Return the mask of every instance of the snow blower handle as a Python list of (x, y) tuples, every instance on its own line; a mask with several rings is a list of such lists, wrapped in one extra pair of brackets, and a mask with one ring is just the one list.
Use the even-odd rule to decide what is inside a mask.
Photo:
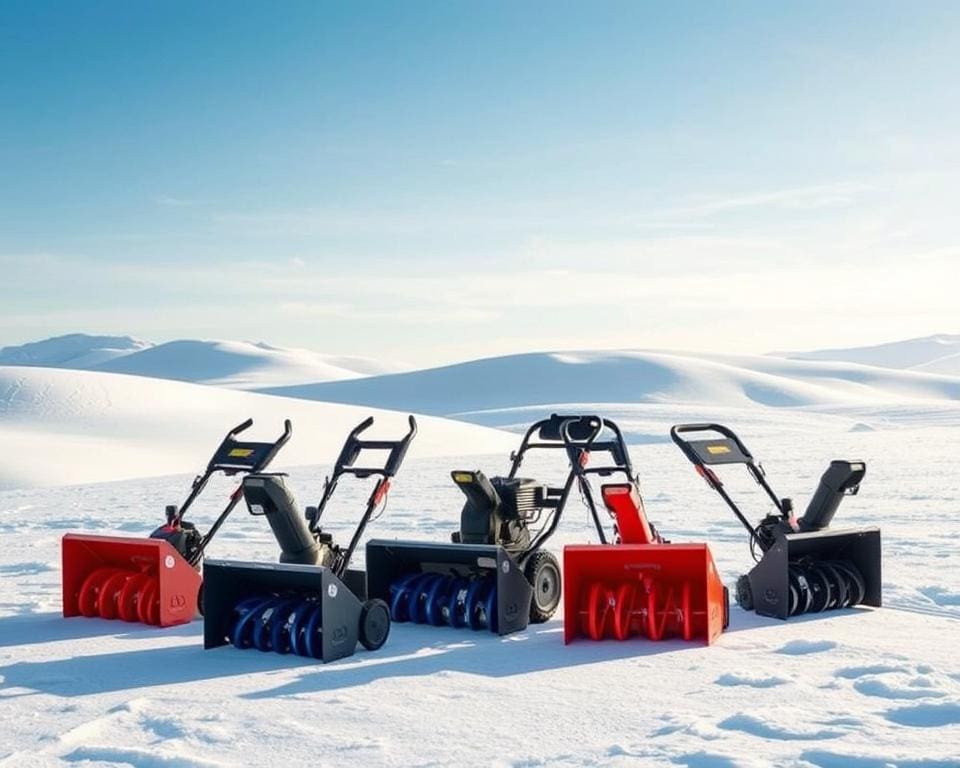
[[(310, 530), (317, 534), (320, 530), (320, 520), (326, 507), (336, 488), (340, 477), (346, 473), (361, 479), (375, 476), (379, 478), (368, 499), (365, 511), (347, 547), (339, 553), (333, 570), (340, 576), (345, 574), (359, 541), (377, 509), (383, 503), (390, 488), (390, 481), (397, 473), (418, 430), (415, 416), (408, 415), (409, 430), (404, 437), (397, 441), (373, 440), (361, 440), (359, 435), (374, 424), (374, 417), (368, 417), (350, 432), (338, 458), (332, 475), (325, 482), (323, 495), (310, 522)], [(383, 467), (357, 467), (353, 465), (364, 449), (390, 451)]]
[[(753, 456), (733, 430), (723, 425), (715, 423), (693, 423), (676, 425), (670, 428), (670, 436), (712, 489), (721, 496), (750, 535), (753, 541), (764, 549), (768, 548), (760, 539), (755, 528), (726, 491), (718, 475), (711, 467), (717, 465), (744, 464), (752, 477), (764, 490), (784, 519), (789, 516), (790, 502), (777, 496), (767, 481), (761, 468), (755, 461)], [(692, 440), (682, 436), (692, 433), (715, 433), (722, 437)]]

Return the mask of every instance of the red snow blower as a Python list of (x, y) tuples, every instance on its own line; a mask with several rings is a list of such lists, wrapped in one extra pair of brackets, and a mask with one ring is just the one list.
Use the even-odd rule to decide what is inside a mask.
[[(665, 541), (646, 519), (638, 479), (634, 473), (621, 430), (613, 421), (596, 416), (581, 417), (591, 428), (589, 437), (576, 441), (570, 435), (570, 421), (560, 427), (581, 494), (591, 512), (601, 544), (564, 546), (564, 643), (579, 638), (625, 640), (634, 636), (656, 641), (671, 638), (715, 642), (728, 624), (729, 600), (707, 544), (675, 544)], [(608, 477), (622, 475), (623, 481), (602, 484), (601, 494), (605, 507), (614, 521), (614, 542), (609, 544), (593, 499), (589, 476)], [(591, 466), (592, 455), (608, 455), (611, 461)]]
[(292, 435), (291, 423), (287, 419), (283, 434), (273, 443), (238, 441), (237, 436), (253, 425), (250, 418), (230, 431), (215, 452), (203, 474), (195, 478), (188, 496), (180, 507), (173, 505), (166, 507), (167, 522), (146, 538), (66, 534), (62, 540), (62, 559), (63, 615), (105, 618), (163, 626), (185, 623), (193, 620), (199, 607), (202, 581), (200, 567), (205, 549), (242, 497), (241, 486), (232, 492), (226, 505), (205, 536), (183, 517), (203, 491), (211, 477), (219, 471), (228, 476), (258, 472), (266, 468)]
[[(751, 554), (757, 563), (748, 574), (738, 577), (736, 600), (745, 610), (755, 610), (759, 615), (785, 619), (791, 616), (862, 605), (879, 607), (881, 603), (881, 536), (878, 528), (831, 531), (829, 525), (844, 497), (857, 494), (866, 470), (865, 462), (856, 461), (831, 461), (802, 517), (795, 516), (791, 499), (778, 497), (767, 481), (763, 470), (734, 432), (722, 424), (678, 424), (671, 429), (671, 436), (710, 487), (720, 495), (749, 534)], [(756, 526), (751, 524), (727, 491), (714, 467), (742, 463), (774, 505), (776, 512), (768, 515)], [(698, 439), (688, 439), (690, 434), (709, 435)]]

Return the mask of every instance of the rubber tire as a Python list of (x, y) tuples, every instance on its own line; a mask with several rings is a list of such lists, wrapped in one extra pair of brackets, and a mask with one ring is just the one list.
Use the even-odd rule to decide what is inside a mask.
[(544, 550), (537, 550), (527, 561), (524, 566), (524, 575), (533, 588), (533, 596), (530, 609), (530, 623), (536, 624), (548, 621), (554, 614), (559, 606), (561, 595), (561, 574), (559, 562), (551, 552)]
[(754, 606), (753, 596), (748, 576), (742, 574), (737, 580), (735, 597), (738, 604), (745, 610), (753, 610)]
[(360, 643), (369, 651), (376, 651), (384, 645), (390, 633), (390, 607), (383, 599), (370, 599), (363, 604), (360, 616), (358, 632)]

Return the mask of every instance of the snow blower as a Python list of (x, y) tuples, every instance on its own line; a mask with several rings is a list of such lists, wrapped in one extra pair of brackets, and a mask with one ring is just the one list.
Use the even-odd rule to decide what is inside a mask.
[[(385, 502), (392, 479), (399, 470), (418, 428), (414, 416), (409, 416), (409, 431), (400, 441), (366, 440), (359, 436), (375, 422), (370, 416), (349, 434), (316, 507), (307, 507), (304, 517), (280, 473), (256, 473), (246, 477), (241, 488), (250, 513), (265, 516), (281, 548), (280, 564), (207, 560), (205, 566), (204, 648), (226, 645), (315, 658), (326, 662), (354, 654), (358, 641), (370, 651), (382, 647), (390, 631), (390, 609), (383, 600), (367, 599), (366, 572), (348, 568), (366, 526)], [(341, 548), (320, 525), (325, 510), (344, 474), (360, 479), (377, 478), (349, 544)], [(363, 451), (388, 452), (382, 466), (357, 465)]]
[[(672, 438), (712, 489), (717, 491), (749, 533), (751, 553), (757, 564), (737, 581), (736, 600), (745, 610), (754, 610), (760, 615), (783, 619), (797, 615), (862, 605), (879, 607), (881, 603), (881, 536), (878, 528), (832, 531), (829, 526), (844, 496), (857, 494), (867, 468), (862, 461), (831, 461), (802, 517), (796, 519), (791, 499), (778, 497), (767, 482), (764, 471), (734, 432), (720, 424), (682, 424), (671, 428)], [(727, 491), (713, 467), (742, 463), (773, 503), (776, 510), (754, 527)], [(712, 433), (708, 438), (688, 439), (685, 434)]]
[[(449, 544), (408, 541), (371, 540), (366, 551), (369, 595), (388, 601), (393, 621), (487, 630), (503, 635), (549, 620), (559, 605), (561, 590), (560, 568), (556, 557), (542, 547), (555, 532), (577, 478), (572, 465), (563, 486), (552, 486), (518, 475), (525, 456), (533, 449), (565, 450), (571, 463), (579, 460), (578, 452), (594, 432), (589, 418), (553, 415), (532, 425), (525, 434), (518, 450), (511, 454), (511, 468), (505, 477), (488, 477), (481, 471), (452, 471), (452, 479), (466, 497), (458, 531), (453, 533)], [(560, 430), (567, 423), (566, 441)]]
[[(729, 596), (721, 581), (708, 545), (703, 543), (673, 544), (663, 539), (645, 515), (638, 477), (634, 473), (622, 432), (614, 422), (597, 416), (585, 417), (594, 431), (582, 443), (571, 439), (569, 422), (562, 425), (561, 432), (571, 454), (571, 463), (582, 497), (592, 513), (600, 544), (564, 546), (564, 643), (580, 638), (625, 640), (636, 636), (655, 641), (672, 638), (705, 641), (708, 645), (717, 640), (728, 623)], [(607, 511), (614, 521), (614, 542), (608, 544), (606, 533), (597, 513), (588, 476), (593, 475), (603, 478), (622, 476), (620, 481), (601, 484), (601, 495)], [(608, 454), (610, 461), (591, 466), (590, 458), (596, 454)]]
[(253, 425), (250, 418), (230, 431), (216, 450), (204, 473), (195, 478), (188, 496), (181, 506), (169, 505), (166, 509), (166, 523), (146, 538), (67, 534), (62, 538), (63, 615), (93, 617), (167, 626), (189, 622), (195, 617), (200, 603), (201, 580), (200, 569), (204, 551), (241, 498), (241, 487), (237, 487), (205, 536), (183, 517), (203, 491), (212, 476), (220, 471), (228, 476), (258, 472), (265, 469), (290, 438), (293, 429), (288, 419), (283, 433), (274, 443), (260, 443), (237, 440), (237, 436)]

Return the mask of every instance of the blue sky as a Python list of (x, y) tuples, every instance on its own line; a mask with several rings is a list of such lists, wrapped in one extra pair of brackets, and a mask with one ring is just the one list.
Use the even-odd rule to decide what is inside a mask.
[(960, 330), (957, 296), (960, 244), (960, 7), (955, 3), (495, 3), (381, 3), (5, 2), (0, 11), (0, 346), (67, 332), (128, 333), (156, 341), (186, 337), (247, 339), (426, 364), (522, 350), (585, 347), (656, 347), (745, 352), (846, 345)]

